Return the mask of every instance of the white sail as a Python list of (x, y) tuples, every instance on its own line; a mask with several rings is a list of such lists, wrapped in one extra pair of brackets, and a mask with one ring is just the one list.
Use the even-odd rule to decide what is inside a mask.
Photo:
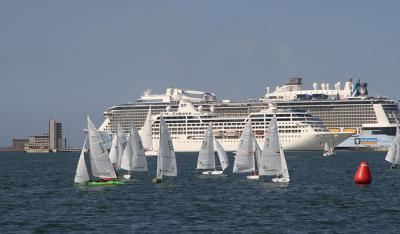
[(222, 170), (224, 171), (229, 165), (229, 163), (228, 159), (227, 154), (223, 147), (219, 142), (219, 141), (214, 138), (214, 144), (218, 155)]
[(101, 137), (104, 144), (106, 150), (110, 150), (111, 149), (112, 141), (112, 136), (107, 132), (103, 131), (99, 131), (97, 130)]
[(393, 164), (400, 164), (400, 139), (399, 141), (400, 135), (400, 131), (399, 127), (396, 127), (396, 135), (392, 142), (392, 143), (389, 149), (385, 158), (385, 160)]
[(88, 136), (90, 148), (90, 155), (92, 172), (93, 176), (101, 178), (117, 178), (115, 171), (112, 165), (103, 141), (102, 138), (90, 118), (87, 115), (88, 129)]
[(147, 115), (144, 125), (142, 129), (142, 137), (143, 145), (146, 150), (152, 149), (153, 148), (152, 135), (152, 120), (151, 107), (150, 107), (148, 112)]
[(123, 149), (124, 147), (125, 149), (127, 142), (127, 137), (120, 124), (118, 122), (117, 129), (117, 135), (120, 143)]
[(147, 160), (141, 138), (135, 125), (132, 125), (132, 143), (133, 149), (132, 154), (131, 171), (148, 171)]
[(328, 142), (325, 142), (325, 147), (324, 148), (325, 152), (329, 152), (330, 148)]
[(255, 152), (257, 168), (260, 168), (260, 163), (262, 155), (262, 151), (260, 147), (259, 146), (258, 142), (257, 142), (255, 137), (254, 136), (253, 134), (253, 144)]
[(175, 153), (173, 147), (172, 140), (170, 135), (169, 130), (162, 116), (160, 116), (160, 139), (158, 155), (157, 168), (157, 178), (160, 179), (164, 176), (177, 176), (177, 169)]
[(245, 126), (240, 139), (235, 158), (233, 170), (233, 173), (237, 173), (250, 172), (255, 170), (254, 159), (254, 155), (253, 142), (252, 137), (253, 137), (251, 125), (251, 120), (249, 119)]
[(213, 126), (209, 125), (206, 130), (198, 157), (197, 164), (197, 169), (215, 169), (215, 158), (214, 145), (213, 138), (212, 127)]
[(118, 149), (118, 138), (116, 134), (113, 134), (112, 141), (111, 149), (110, 150), (109, 155), (111, 163), (116, 166), (118, 163), (118, 158), (119, 154)]
[(74, 180), (75, 183), (83, 183), (89, 181), (90, 179), (86, 165), (84, 154), (86, 146), (87, 137), (85, 138), (84, 144), (82, 148), (78, 163)]
[(281, 170), (280, 148), (278, 134), (278, 128), (277, 124), (276, 115), (274, 115), (269, 124), (267, 132), (264, 139), (264, 145), (259, 165), (259, 175), (277, 175)]
[(117, 163), (116, 168), (119, 169), (121, 168), (122, 158), (124, 150), (124, 149), (120, 141), (120, 139), (121, 138), (117, 137), (118, 141), (117, 139), (117, 153), (118, 151), (117, 158)]
[(281, 146), (280, 148), (280, 154), (281, 166), (281, 170), (280, 175), (284, 178), (286, 178), (286, 182), (289, 182), (290, 178), (289, 180), (289, 174), (286, 161), (283, 149), (282, 148)]
[(132, 134), (130, 134), (127, 139), (127, 143), (125, 148), (123, 152), (121, 163), (121, 169), (127, 170), (130, 171), (131, 169), (132, 158), (133, 152)]

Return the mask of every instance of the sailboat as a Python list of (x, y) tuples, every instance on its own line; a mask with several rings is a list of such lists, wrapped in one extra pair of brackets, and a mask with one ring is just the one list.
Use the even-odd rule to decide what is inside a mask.
[(156, 177), (151, 180), (155, 183), (161, 183), (163, 176), (170, 176), (174, 177), (177, 176), (177, 167), (175, 153), (173, 146), (172, 140), (170, 135), (169, 130), (161, 114), (160, 116), (159, 139), (159, 147), (157, 159), (157, 170)]
[[(197, 169), (207, 169), (210, 171), (203, 171), (202, 174), (206, 174), (219, 175), (223, 174), (223, 172), (228, 166), (228, 160), (227, 155), (221, 144), (217, 141), (213, 135), (212, 131), (212, 127), (213, 126), (209, 125), (206, 131), (199, 154), (197, 164)], [(215, 151), (215, 147), (219, 158), (222, 170), (217, 172), (216, 168)]]
[(118, 139), (118, 143), (120, 146), (119, 151), (118, 149), (118, 154), (117, 167), (115, 168), (120, 169), (121, 169), (121, 165), (123, 153), (125, 148), (127, 144), (127, 137), (124, 131), (119, 123), (118, 122), (117, 129), (117, 133), (116, 135)]
[(399, 125), (397, 125), (396, 130), (396, 135), (392, 142), (392, 143), (389, 149), (385, 158), (385, 160), (391, 163), (392, 164), (391, 168), (397, 168), (398, 165), (400, 165), (400, 132)]
[(127, 144), (124, 150), (121, 163), (121, 168), (127, 171), (128, 173), (123, 175), (123, 178), (127, 179), (131, 178), (132, 171), (148, 171), (147, 160), (145, 156), (144, 149), (140, 136), (134, 124), (131, 124), (130, 133), (127, 140)]
[(157, 156), (157, 149), (156, 151), (153, 147), (152, 132), (152, 118), (151, 107), (150, 107), (147, 114), (143, 128), (141, 130), (141, 134), (146, 155), (151, 156)]
[(323, 156), (325, 157), (328, 156), (332, 156), (336, 155), (336, 154), (333, 149), (332, 139), (330, 135), (330, 140), (329, 144), (327, 140), (325, 143), (324, 152)]
[(249, 119), (246, 124), (240, 138), (234, 162), (233, 171), (233, 173), (244, 173), (249, 172), (255, 174), (255, 159), (254, 154), (253, 139), (253, 135), (251, 127), (251, 120)]
[(123, 148), (125, 148), (125, 147), (127, 143), (127, 137), (123, 129), (119, 123), (117, 125), (117, 134), (116, 132), (119, 141)]
[[(259, 146), (253, 134), (252, 141), (253, 139), (253, 144), (255, 159), (253, 163), (254, 165), (254, 167), (260, 168), (260, 162), (262, 155), (262, 151)], [(254, 180), (258, 180), (259, 178), (259, 174), (258, 176), (257, 171), (256, 168), (252, 174), (247, 176), (247, 179)]]
[(261, 156), (259, 166), (259, 175), (276, 175), (277, 177), (272, 179), (272, 182), (289, 182), (290, 180), (284, 152), (279, 142), (278, 128), (277, 123), (276, 115), (275, 113), (269, 124), (267, 132), (264, 139), (264, 145)]
[(122, 155), (123, 154), (123, 150), (122, 146), (120, 142), (117, 134), (113, 134), (111, 148), (109, 154), (110, 160), (113, 166), (115, 171), (120, 168), (120, 164)]
[(124, 182), (118, 180), (114, 169), (112, 165), (107, 151), (105, 147), (105, 144), (100, 134), (91, 120), (88, 115), (87, 119), (88, 125), (88, 136), (90, 152), (90, 160), (92, 176), (99, 179), (97, 180), (91, 180), (87, 169), (84, 157), (84, 153), (86, 145), (86, 139), (82, 149), (79, 160), (74, 181), (77, 183), (83, 184), (90, 186), (113, 185), (124, 184)]

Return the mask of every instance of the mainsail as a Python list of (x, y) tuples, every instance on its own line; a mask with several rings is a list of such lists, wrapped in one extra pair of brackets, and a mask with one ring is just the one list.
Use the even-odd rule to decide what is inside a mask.
[(121, 163), (121, 168), (125, 170), (130, 171), (131, 169), (132, 158), (133, 152), (133, 144), (132, 133), (133, 131), (131, 127), (130, 133), (127, 139), (127, 143), (125, 148), (123, 152)]
[(120, 124), (118, 122), (117, 129), (117, 136), (119, 141), (122, 146), (122, 148), (125, 148), (127, 143), (127, 137)]
[(253, 144), (255, 152), (256, 160), (257, 164), (257, 168), (260, 168), (260, 163), (262, 155), (262, 151), (255, 137), (254, 136), (253, 134)]
[(222, 170), (225, 170), (229, 165), (228, 157), (227, 156), (226, 152), (223, 147), (219, 142), (219, 141), (214, 138), (214, 144), (216, 148), (216, 149), (218, 155)]
[(253, 135), (251, 127), (251, 120), (249, 119), (246, 124), (241, 136), (237, 150), (237, 152), (235, 158), (233, 170), (233, 173), (237, 173), (250, 172), (255, 170), (254, 159), (253, 138), (252, 140)]
[(88, 134), (90, 149), (90, 157), (92, 172), (93, 176), (101, 178), (117, 178), (106, 149), (103, 140), (89, 116), (87, 116), (88, 128)]
[(157, 168), (157, 178), (160, 179), (164, 176), (177, 176), (177, 169), (175, 153), (173, 147), (172, 140), (170, 135), (169, 130), (162, 116), (160, 116), (160, 125), (159, 129), (160, 133), (160, 139), (158, 155)]
[(147, 161), (145, 154), (144, 148), (139, 134), (137, 129), (134, 124), (133, 126), (132, 124), (132, 132), (131, 130), (132, 136), (132, 159), (130, 171), (146, 171), (148, 170)]
[(289, 174), (286, 161), (283, 149), (282, 148), (281, 146), (280, 148), (280, 157), (282, 165), (281, 166), (281, 170), (280, 174), (282, 177), (287, 179), (286, 183), (287, 182), (289, 182)]
[(112, 141), (111, 149), (110, 150), (109, 155), (111, 163), (115, 166), (113, 167), (117, 166), (118, 162), (119, 153), (118, 150), (119, 150), (118, 145), (118, 139), (117, 134), (113, 134)]
[(74, 180), (75, 183), (83, 183), (89, 181), (90, 179), (86, 165), (84, 154), (86, 146), (87, 138), (86, 136), (81, 152), (78, 163)]
[(210, 124), (207, 128), (202, 144), (199, 154), (197, 162), (197, 169), (215, 169), (215, 158), (214, 145), (213, 138), (212, 127)]
[(277, 124), (276, 115), (274, 115), (269, 124), (267, 132), (264, 139), (264, 145), (261, 158), (259, 164), (259, 175), (276, 175), (282, 170), (281, 166), (280, 149), (278, 134), (278, 129)]
[(118, 151), (117, 160), (117, 169), (120, 169), (121, 167), (122, 158), (124, 150), (123, 146), (121, 145), (120, 138), (116, 137), (118, 138), (117, 143), (117, 153)]
[(146, 150), (152, 149), (153, 148), (152, 135), (152, 121), (151, 106), (148, 111), (147, 115), (142, 131), (142, 137), (143, 145)]

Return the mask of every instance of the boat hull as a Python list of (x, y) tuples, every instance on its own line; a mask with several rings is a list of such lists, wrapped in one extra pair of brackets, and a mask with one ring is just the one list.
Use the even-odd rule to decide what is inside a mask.
[(259, 178), (259, 175), (251, 175), (247, 176), (247, 179), (252, 180), (259, 180), (260, 176)]
[(283, 177), (281, 178), (274, 178), (273, 177), (272, 182), (279, 183), (286, 183), (290, 182), (290, 179), (288, 178)]
[[(351, 133), (323, 133), (312, 132), (301, 135), (301, 137), (294, 138), (286, 137), (280, 137), (280, 143), (282, 147), (285, 151), (320, 151), (324, 150), (325, 143), (328, 139), (332, 140), (332, 144), (334, 147), (338, 145), (344, 141), (351, 136)], [(202, 137), (198, 139), (188, 139), (188, 135), (179, 135), (181, 136), (176, 136), (172, 139), (175, 152), (198, 152), (201, 147), (202, 141)], [(226, 151), (232, 152), (236, 151), (239, 143), (239, 138), (234, 138), (230, 139), (218, 139), (218, 140)], [(264, 140), (262, 137), (256, 139), (261, 148), (262, 148), (264, 144)], [(158, 147), (158, 141), (153, 138), (153, 146)]]
[(207, 175), (222, 175), (223, 173), (223, 171), (203, 171), (202, 174)]
[(115, 180), (111, 180), (107, 181), (90, 181), (84, 184), (87, 186), (91, 187), (104, 186), (121, 185), (125, 184), (126, 183), (125, 181)]

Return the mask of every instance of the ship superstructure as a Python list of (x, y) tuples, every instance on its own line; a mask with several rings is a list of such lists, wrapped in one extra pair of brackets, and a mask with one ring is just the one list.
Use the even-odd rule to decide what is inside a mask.
[(379, 97), (373, 97), (368, 94), (367, 84), (359, 80), (353, 84), (352, 78), (345, 83), (342, 90), (340, 82), (336, 83), (332, 89), (330, 85), (324, 82), (320, 86), (316, 83), (313, 84), (313, 89), (308, 90), (303, 87), (301, 78), (293, 78), (285, 85), (278, 87), (272, 93), (267, 86), (267, 92), (261, 101), (265, 103), (275, 103), (277, 107), (282, 108), (302, 109), (321, 119), (326, 127), (332, 132), (350, 132), (354, 135), (339, 146), (345, 148), (366, 148), (378, 150), (385, 150), (390, 144), (395, 134), (396, 119), (400, 117), (399, 113), (398, 100)]

